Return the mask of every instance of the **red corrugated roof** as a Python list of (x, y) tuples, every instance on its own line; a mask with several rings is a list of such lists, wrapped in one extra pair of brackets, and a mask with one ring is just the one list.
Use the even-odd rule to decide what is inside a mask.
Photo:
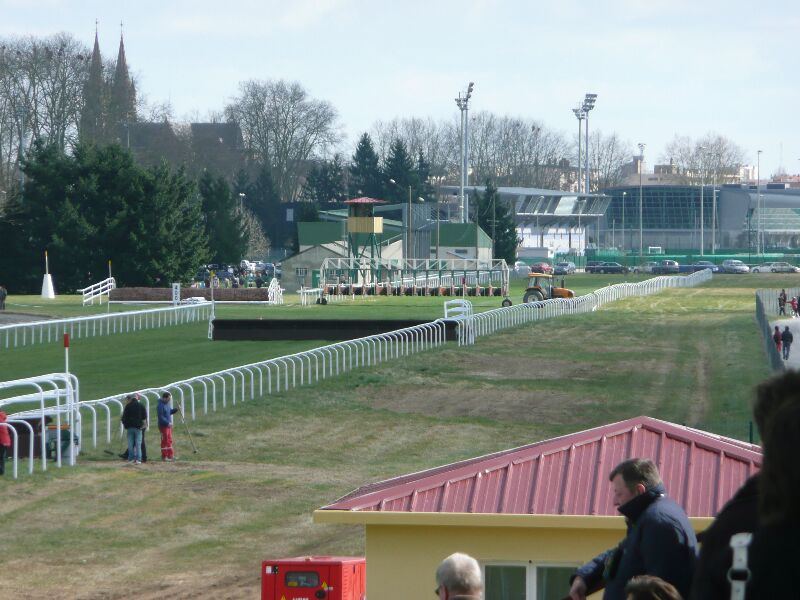
[(346, 204), (370, 204), (387, 203), (387, 201), (366, 197), (361, 197), (353, 199), (347, 200), (342, 203)]
[(638, 417), (632, 419), (364, 486), (322, 509), (326, 510), (479, 513), (506, 514), (613, 515), (618, 514), (611, 501), (608, 474), (620, 461), (635, 457), (650, 458), (656, 462), (669, 495), (683, 506), (690, 517), (709, 517), (714, 515), (748, 477), (761, 468), (761, 447), (648, 417)]

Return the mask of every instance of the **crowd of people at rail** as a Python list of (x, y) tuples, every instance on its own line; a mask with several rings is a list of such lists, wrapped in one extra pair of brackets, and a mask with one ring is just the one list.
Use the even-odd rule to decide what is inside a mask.
[[(610, 490), (614, 504), (627, 521), (627, 533), (617, 546), (607, 550), (577, 569), (571, 579), (571, 589), (564, 590), (565, 600), (584, 600), (589, 594), (603, 589), (603, 600), (736, 600), (800, 598), (800, 593), (793, 570), (800, 562), (800, 463), (796, 446), (800, 438), (800, 372), (788, 371), (759, 385), (755, 393), (753, 416), (762, 439), (763, 461), (761, 470), (749, 478), (719, 512), (711, 525), (697, 537), (683, 508), (669, 497), (654, 462), (646, 458), (634, 458), (618, 464), (609, 474)], [(470, 600), (484, 598), (479, 562), (466, 554), (455, 553), (444, 560), (436, 571), (436, 594), (440, 600)]]

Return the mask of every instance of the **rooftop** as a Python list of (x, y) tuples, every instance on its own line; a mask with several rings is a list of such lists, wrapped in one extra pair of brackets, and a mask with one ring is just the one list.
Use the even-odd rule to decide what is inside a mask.
[(643, 416), (591, 429), (363, 486), (320, 510), (355, 511), (562, 515), (618, 515), (609, 492), (608, 473), (621, 461), (634, 457), (648, 457), (656, 462), (669, 495), (683, 506), (690, 517), (712, 517), (747, 478), (759, 470), (761, 465), (761, 449), (757, 446), (684, 426)]

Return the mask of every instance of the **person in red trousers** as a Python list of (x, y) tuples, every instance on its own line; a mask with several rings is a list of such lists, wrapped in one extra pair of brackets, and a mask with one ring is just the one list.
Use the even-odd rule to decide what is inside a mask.
[(178, 412), (178, 408), (170, 408), (170, 402), (173, 398), (169, 392), (164, 392), (161, 396), (157, 407), (158, 423), (159, 430), (161, 434), (161, 453), (162, 461), (175, 461), (173, 446), (172, 431), (172, 415)]

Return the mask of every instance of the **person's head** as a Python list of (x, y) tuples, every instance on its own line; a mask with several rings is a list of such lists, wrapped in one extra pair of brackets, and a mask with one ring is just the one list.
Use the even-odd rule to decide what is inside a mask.
[(800, 402), (787, 402), (778, 407), (767, 421), (762, 440), (764, 453), (759, 485), (759, 516), (761, 522), (769, 525), (782, 524), (800, 524), (800, 463), (797, 459), (797, 441), (800, 437)]
[(661, 479), (656, 466), (650, 459), (633, 458), (625, 461), (617, 465), (609, 475), (609, 480), (612, 484), (613, 502), (615, 506), (621, 506), (636, 497), (644, 493), (649, 489), (661, 483)]
[(789, 325), (785, 326), (785, 331), (789, 331), (789, 326), (787, 326)]
[(477, 561), (469, 555), (461, 553), (454, 553), (443, 560), (436, 571), (436, 592), (441, 600), (466, 599), (481, 599), (483, 586), (480, 567)]
[(634, 577), (627, 583), (625, 588), (626, 600), (682, 600), (680, 594), (674, 586), (658, 577), (646, 575), (642, 575)]
[(170, 392), (164, 391), (161, 396), (161, 400), (166, 403), (170, 401), (172, 397)]
[(756, 387), (753, 409), (753, 416), (762, 439), (773, 416), (781, 407), (787, 404), (800, 404), (800, 372), (789, 370), (767, 380)]

